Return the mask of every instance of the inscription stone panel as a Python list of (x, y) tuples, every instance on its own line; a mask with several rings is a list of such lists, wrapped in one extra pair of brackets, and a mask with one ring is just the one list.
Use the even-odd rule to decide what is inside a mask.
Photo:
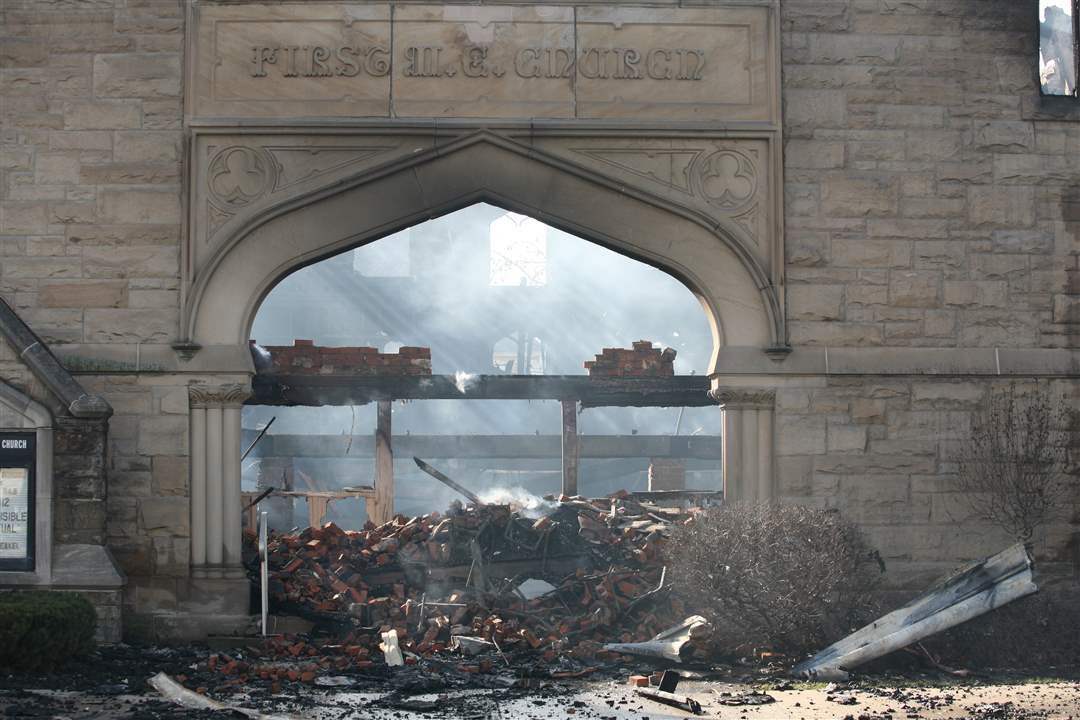
[(388, 5), (314, 3), (303, 5), (252, 5), (196, 6), (198, 25), (192, 78), (194, 114), (205, 117), (230, 117), (387, 116), (390, 110), (390, 10)]
[(301, 5), (221, 5), (200, 3), (193, 6), (196, 35), (190, 81), (194, 88), (188, 110), (196, 118), (291, 117), (327, 117), (596, 118), (633, 120), (776, 121), (769, 7), (691, 8), (429, 5), (391, 5), (374, 3), (313, 3)]
[(574, 53), (573, 8), (478, 7), (474, 6), (444, 7), (406, 6), (395, 9), (393, 30), (395, 43), (394, 92), (393, 111), (400, 116), (514, 117), (573, 117), (573, 77)]
[(677, 120), (769, 120), (768, 37), (765, 8), (723, 9), (677, 9), (593, 7), (577, 9), (578, 76), (576, 97), (578, 118), (645, 118)]

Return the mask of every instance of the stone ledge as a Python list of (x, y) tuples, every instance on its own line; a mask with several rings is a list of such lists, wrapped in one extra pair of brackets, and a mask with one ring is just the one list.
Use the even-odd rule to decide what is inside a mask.
[(730, 347), (721, 349), (717, 366), (710, 375), (861, 375), (976, 376), (1052, 376), (1073, 377), (1080, 369), (1080, 351), (1072, 349), (1036, 348), (953, 347), (949, 348), (919, 347), (877, 347), (869, 348), (847, 347), (802, 346), (794, 348), (784, 360), (770, 360), (759, 347)]
[(119, 589), (126, 583), (126, 577), (116, 564), (110, 552), (106, 547), (98, 545), (70, 544), (56, 544), (53, 550), (53, 566), (50, 586), (57, 588), (86, 589)]
[(66, 408), (73, 416), (81, 418), (108, 418), (112, 413), (112, 407), (100, 396), (88, 394), (68, 370), (61, 365), (48, 347), (4, 300), (0, 297), (0, 333), (35, 376), (39, 380), (60, 399)]
[(1024, 120), (1037, 121), (1070, 122), (1080, 122), (1080, 98), (1035, 95), (1022, 98), (1021, 105), (1021, 116)]
[(258, 637), (259, 616), (246, 615), (219, 615), (184, 613), (156, 614), (124, 613), (124, 638), (126, 642), (156, 644), (154, 643), (175, 644), (206, 640), (208, 636), (220, 635)]
[[(799, 345), (779, 359), (773, 360), (763, 348), (730, 346), (721, 349), (718, 365), (710, 374), (767, 375), (772, 376), (842, 374), (876, 375), (889, 374), (914, 375), (1037, 375), (1070, 376), (1080, 372), (1080, 349), (1054, 348), (936, 347), (832, 347)], [(148, 346), (142, 348), (143, 364), (137, 371), (144, 373), (180, 373), (189, 374), (253, 372), (237, 369), (252, 363), (246, 346), (207, 346), (190, 362), (178, 362), (172, 349), (168, 345)], [(126, 355), (135, 356), (134, 346), (107, 346), (86, 344), (56, 348), (64, 363), (78, 375), (98, 376), (111, 371), (90, 367), (82, 369), (79, 358)], [(133, 372), (137, 369), (132, 365), (115, 372)], [(145, 361), (151, 355), (156, 360), (152, 365)]]

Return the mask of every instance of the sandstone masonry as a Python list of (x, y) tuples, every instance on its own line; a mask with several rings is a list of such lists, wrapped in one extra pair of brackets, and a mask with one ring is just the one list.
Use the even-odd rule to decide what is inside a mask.
[[(780, 67), (775, 69), (783, 120), (779, 212), (760, 194), (757, 215), (739, 215), (748, 237), (766, 227), (782, 228), (782, 256), (763, 261), (780, 277), (788, 354), (720, 347), (716, 384), (760, 393), (752, 411), (773, 423), (771, 469), (777, 498), (838, 509), (865, 527), (889, 566), (888, 581), (900, 589), (916, 587), (960, 561), (997, 550), (1006, 538), (971, 517), (952, 486), (950, 453), (989, 391), (1006, 383), (1041, 384), (1077, 408), (1080, 398), (1080, 106), (1038, 97), (1035, 0), (780, 0), (766, 6), (777, 13)], [(186, 22), (192, 8), (245, 8), (253, 3), (168, 0), (102, 0), (86, 4), (7, 0), (0, 12), (0, 293), (88, 388), (106, 398), (115, 411), (107, 425), (58, 418), (54, 534), (57, 540), (106, 545), (128, 577), (122, 600), (124, 631), (130, 639), (193, 637), (242, 629), (243, 620), (228, 614), (227, 589), (192, 574), (190, 384), (244, 383), (246, 374), (217, 372), (204, 352), (187, 361), (180, 307), (196, 233), (190, 187), (197, 123), (185, 122), (185, 62), (195, 43)], [(590, 105), (594, 124), (611, 124), (603, 150), (689, 153), (711, 118), (659, 117), (661, 131), (643, 127), (604, 101)], [(349, 118), (349, 106), (334, 105), (334, 133), (356, 132), (373, 145), (425, 149), (453, 141), (457, 120), (433, 122), (449, 100), (415, 105), (429, 120), (386, 117), (378, 136), (370, 118)], [(700, 214), (728, 201), (676, 174), (658, 183), (653, 162), (644, 172), (609, 171), (620, 193), (649, 193)], [(1075, 577), (1080, 564), (1080, 499), (1074, 498), (1066, 518), (1037, 538), (1038, 561), (1058, 578)], [(56, 404), (10, 348), (0, 342), (0, 378), (50, 407)], [(319, 191), (374, 165), (374, 161), (295, 180), (307, 192)], [(524, 110), (509, 118), (534, 146), (558, 150)], [(631, 9), (642, 18), (687, 10), (678, 3), (661, 0)], [(514, 133), (480, 116), (459, 132)], [(766, 154), (768, 143), (759, 139), (719, 158)], [(99, 615), (118, 618), (121, 608), (108, 593), (99, 598)], [(581, 17), (607, 10), (601, 1), (576, 8)], [(455, 101), (459, 113), (486, 112), (487, 106)], [(637, 215), (624, 221), (627, 236), (637, 231)], [(247, 136), (226, 122), (231, 143)], [(662, 240), (675, 248), (686, 239), (676, 233)], [(258, 208), (277, 211), (285, 197)], [(276, 13), (300, 6), (271, 3)], [(591, 160), (590, 173), (610, 166)], [(741, 317), (719, 318), (735, 328)], [(564, 153), (567, 164), (587, 161)]]

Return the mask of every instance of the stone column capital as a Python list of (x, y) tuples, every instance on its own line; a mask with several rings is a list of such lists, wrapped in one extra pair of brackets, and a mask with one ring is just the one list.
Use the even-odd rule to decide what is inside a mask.
[(232, 383), (219, 385), (193, 384), (188, 386), (190, 406), (195, 407), (241, 407), (252, 394), (252, 387), (246, 383)]
[(721, 388), (709, 390), (709, 397), (722, 407), (733, 409), (773, 409), (775, 402), (775, 391), (770, 389), (752, 388)]

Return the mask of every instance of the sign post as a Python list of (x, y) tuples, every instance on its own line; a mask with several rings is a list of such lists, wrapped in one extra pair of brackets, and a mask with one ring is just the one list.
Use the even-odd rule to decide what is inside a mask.
[(266, 511), (260, 511), (259, 515), (258, 530), (258, 547), (260, 567), (261, 615), (261, 629), (263, 638), (268, 636), (268, 581), (269, 577), (268, 552), (268, 516)]

